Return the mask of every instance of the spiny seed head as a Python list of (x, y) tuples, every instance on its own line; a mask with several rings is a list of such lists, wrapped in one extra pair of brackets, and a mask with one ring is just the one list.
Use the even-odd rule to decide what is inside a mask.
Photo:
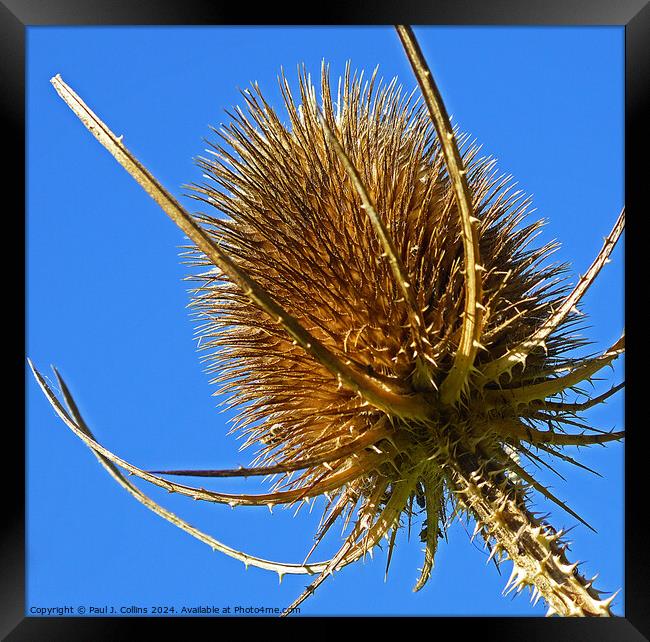
[[(466, 137), (460, 137), (460, 149), (473, 212), (470, 221), (479, 244), (475, 269), (481, 294), (472, 313), (480, 320), (480, 339), (472, 342), (474, 358), (456, 404), (442, 403), (439, 391), (455, 362), (466, 320), (467, 272), (461, 217), (440, 144), (425, 105), (397, 85), (351, 73), (349, 66), (333, 98), (327, 68), (323, 66), (320, 97), (303, 68), (295, 98), (284, 75), (279, 78), (287, 115), (279, 114), (268, 104), (257, 86), (244, 93), (244, 109), (237, 108), (207, 157), (197, 161), (210, 182), (194, 186), (194, 197), (225, 214), (225, 218), (210, 210), (195, 217), (214, 239), (313, 339), (306, 343), (288, 335), (282, 316), (274, 319), (260, 309), (225, 272), (213, 269), (199, 275), (193, 305), (201, 324), (199, 331), (208, 369), (239, 412), (235, 426), (257, 450), (256, 465), (301, 470), (276, 482), (279, 502), (293, 503), (328, 492), (328, 517), (318, 539), (337, 517), (359, 511), (339, 564), (352, 562), (399, 526), (400, 513), (412, 514), (413, 500), (428, 510), (423, 539), (429, 545), (419, 589), (428, 576), (447, 499), (459, 502), (477, 516), (486, 484), (502, 490), (502, 508), (513, 494), (525, 502), (530, 481), (519, 464), (519, 452), (529, 452), (522, 443), (538, 421), (563, 421), (566, 415), (548, 409), (542, 400), (564, 390), (551, 388), (558, 371), (583, 364), (562, 355), (585, 342), (569, 332), (577, 317), (569, 310), (541, 340), (532, 341), (565, 296), (564, 265), (543, 264), (557, 245), (530, 246), (543, 222), (527, 219), (527, 200)], [(385, 391), (423, 400), (427, 418), (409, 418), (368, 401), (363, 391), (311, 353), (312, 343), (322, 345), (346, 368)], [(483, 454), (475, 470), (479, 483), (457, 477), (465, 464), (454, 462), (454, 454), (465, 449)], [(497, 511), (486, 517), (488, 539), (507, 526), (508, 515)], [(190, 262), (203, 266), (211, 263), (200, 251), (189, 248)], [(535, 397), (517, 396), (539, 384), (547, 386)], [(488, 379), (486, 366), (511, 358)], [(500, 397), (502, 388), (514, 392), (514, 399)], [(370, 219), (374, 210), (383, 225), (385, 240), (380, 225)]]
[[(196, 196), (227, 215), (227, 219), (204, 213), (199, 218), (213, 236), (264, 289), (324, 345), (358, 369), (409, 390), (430, 389), (432, 384), (416, 380), (418, 358), (427, 361), (432, 383), (439, 386), (452, 365), (462, 327), (464, 292), (463, 253), (458, 212), (439, 146), (426, 109), (393, 82), (385, 86), (374, 77), (368, 83), (347, 74), (336, 100), (331, 95), (327, 72), (323, 73), (321, 103), (316, 103), (314, 89), (304, 73), (300, 79), (300, 102), (292, 97), (287, 81), (281, 77), (288, 124), (267, 104), (257, 88), (245, 93), (246, 110), (238, 110), (221, 135), (227, 146), (214, 144), (215, 157), (198, 161), (211, 183), (196, 188)], [(226, 276), (216, 271), (202, 276), (194, 304), (201, 321), (201, 348), (211, 351), (207, 360), (237, 405), (242, 405), (241, 425), (249, 426), (250, 441), (283, 446), (272, 458), (287, 457), (286, 447), (299, 452), (326, 451), (335, 439), (361, 433), (377, 422), (378, 413), (362, 408), (359, 396), (340, 386), (335, 378), (250, 301)], [(552, 307), (563, 288), (551, 280), (562, 273), (562, 266), (538, 268), (553, 246), (531, 249), (525, 247), (541, 223), (524, 221), (527, 201), (509, 191), (509, 181), (497, 175), (491, 159), (477, 159), (477, 147), (465, 144), (464, 155), (480, 240), (482, 282), (488, 309), (477, 367), (507, 352), (508, 346), (530, 335)], [(407, 307), (380, 243), (345, 168), (327, 140), (321, 120), (325, 119), (358, 171), (406, 269), (423, 326), (416, 329), (423, 353), (416, 356)], [(547, 341), (548, 355), (540, 349), (527, 359), (527, 375), (548, 365), (575, 342), (564, 335)]]
[[(299, 605), (333, 572), (359, 559), (387, 539), (389, 565), (401, 520), (425, 513), (420, 537), (426, 546), (417, 591), (430, 576), (438, 542), (451, 518), (473, 517), (495, 564), (511, 558), (514, 570), (511, 590), (532, 586), (549, 604), (549, 613), (610, 616), (609, 604), (564, 555), (568, 545), (544, 518), (528, 509), (532, 489), (584, 522), (525, 469), (521, 458), (550, 467), (544, 456), (582, 466), (562, 451), (564, 446), (599, 444), (622, 439), (624, 432), (606, 433), (584, 424), (579, 414), (620, 390), (623, 384), (579, 404), (564, 398), (624, 352), (624, 336), (599, 356), (571, 358), (567, 351), (586, 343), (574, 334), (580, 300), (606, 262), (624, 227), (623, 209), (596, 259), (568, 295), (562, 279), (566, 266), (544, 263), (557, 245), (533, 246), (542, 222), (527, 220), (527, 202), (465, 136), (457, 138), (411, 28), (398, 24), (397, 30), (425, 101), (404, 93), (394, 80), (384, 85), (375, 72), (367, 83), (348, 67), (334, 100), (324, 64), (319, 95), (303, 68), (295, 99), (284, 76), (279, 79), (287, 115), (276, 114), (255, 84), (211, 148), (212, 156), (198, 160), (209, 183), (194, 186), (194, 197), (210, 206), (209, 212), (190, 216), (57, 74), (51, 83), (81, 121), (195, 244), (188, 249), (189, 263), (211, 268), (191, 278), (199, 280), (193, 303), (208, 368), (239, 413), (234, 426), (257, 451), (254, 467), (214, 471), (144, 471), (116, 456), (94, 440), (63, 380), (55, 370), (67, 411), (30, 361), (36, 379), (61, 418), (93, 451), (115, 479), (148, 508), (208, 545), (245, 563), (283, 573), (317, 575), (292, 607)], [(186, 497), (231, 505), (293, 505), (323, 494), (328, 504), (309, 556), (336, 521), (343, 521), (344, 543), (330, 561), (290, 564), (268, 561), (237, 551), (196, 530), (133, 488), (116, 467)], [(221, 493), (170, 482), (156, 474), (221, 477), (280, 474), (271, 491), (257, 495)]]

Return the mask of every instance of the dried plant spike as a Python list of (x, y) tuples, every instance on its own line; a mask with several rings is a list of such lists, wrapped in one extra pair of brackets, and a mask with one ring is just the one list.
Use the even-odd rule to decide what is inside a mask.
[(465, 300), (462, 333), (452, 368), (440, 387), (440, 399), (442, 403), (451, 404), (457, 401), (473, 369), (474, 361), (480, 342), (483, 320), (481, 261), (476, 224), (478, 220), (473, 216), (472, 197), (467, 180), (467, 172), (460, 154), (453, 129), (442, 98), (412, 30), (409, 26), (400, 25), (396, 28), (414, 72), (435, 127), (448, 171), (453, 185), (456, 202), (460, 215), (464, 254)]
[[(503, 594), (531, 591), (531, 602), (544, 601), (550, 615), (601, 617), (612, 616), (611, 605), (568, 557), (566, 535), (533, 510), (534, 498), (551, 501), (571, 519), (591, 528), (578, 500), (544, 483), (537, 471), (549, 470), (563, 480), (566, 463), (594, 474), (570, 448), (602, 446), (625, 439), (622, 428), (592, 423), (584, 413), (612, 398), (625, 384), (601, 387), (602, 371), (625, 352), (625, 335), (608, 348), (585, 356), (574, 309), (609, 257), (624, 227), (624, 209), (591, 266), (575, 287), (567, 287), (567, 266), (547, 261), (559, 244), (538, 241), (544, 221), (532, 219), (529, 200), (467, 136), (453, 129), (438, 89), (411, 27), (395, 27), (420, 89), (407, 94), (395, 79), (385, 83), (376, 68), (367, 79), (348, 64), (337, 84), (331, 84), (328, 64), (322, 63), (318, 88), (305, 67), (299, 67), (296, 87), (280, 72), (281, 112), (267, 100), (256, 82), (247, 89), (197, 161), (205, 182), (186, 186), (200, 211), (186, 211), (58, 75), (51, 84), (80, 120), (188, 237), (182, 259), (193, 268), (192, 304), (202, 360), (225, 410), (234, 411), (231, 430), (252, 453), (247, 466), (181, 467), (177, 462), (133, 463), (109, 450), (89, 429), (64, 381), (55, 369), (60, 395), (30, 362), (35, 379), (58, 417), (90, 450), (116, 482), (149, 510), (190, 536), (239, 561), (283, 575), (312, 575), (285, 613), (297, 608), (338, 570), (382, 552), (387, 573), (399, 554), (401, 528), (423, 546), (423, 562), (413, 578), (414, 591), (439, 591), (430, 580), (440, 545), (454, 519), (467, 520), (470, 540), (484, 540), (487, 562), (514, 564)], [(208, 512), (218, 504), (266, 509), (289, 508), (296, 514), (324, 506), (312, 540), (295, 555), (302, 565), (270, 561), (230, 547), (194, 527), (147, 496), (127, 475), (192, 500)], [(261, 478), (263, 487), (250, 492), (222, 492), (225, 478)], [(177, 481), (182, 476), (209, 478), (215, 489)], [(335, 537), (340, 537), (333, 554), (317, 554)]]
[(424, 487), (425, 495), (426, 523), (425, 554), (422, 568), (418, 579), (413, 589), (414, 592), (420, 591), (424, 587), (430, 576), (434, 564), (434, 560), (437, 549), (439, 534), (440, 513), (442, 506), (444, 497), (443, 486), (443, 480), (435, 475), (430, 475)]
[(341, 447), (328, 452), (321, 456), (303, 460), (299, 460), (286, 465), (279, 464), (274, 466), (215, 470), (158, 470), (146, 471), (152, 474), (180, 476), (211, 477), (235, 477), (264, 476), (291, 472), (307, 468), (330, 461), (334, 461), (352, 455), (381, 441), (388, 438), (390, 434), (384, 425), (376, 429), (372, 429)]
[(606, 433), (602, 434), (570, 434), (551, 430), (543, 431), (536, 430), (527, 426), (511, 424), (511, 426), (503, 427), (504, 432), (508, 431), (512, 437), (537, 445), (577, 446), (581, 445), (585, 446), (622, 440), (625, 434), (624, 431)]

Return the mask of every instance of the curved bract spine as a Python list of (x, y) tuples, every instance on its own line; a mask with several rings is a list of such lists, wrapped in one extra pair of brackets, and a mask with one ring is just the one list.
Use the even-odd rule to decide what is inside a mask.
[(429, 578), (433, 567), (438, 544), (440, 530), (439, 525), (444, 502), (444, 479), (437, 470), (433, 469), (427, 474), (425, 474), (423, 483), (424, 489), (424, 498), (426, 513), (426, 530), (425, 553), (423, 564), (419, 577), (413, 589), (414, 592), (421, 590), (425, 585)]
[(321, 482), (310, 486), (289, 491), (254, 495), (246, 494), (227, 494), (178, 484), (144, 471), (117, 456), (97, 442), (72, 421), (51, 391), (38, 371), (30, 364), (33, 372), (39, 384), (57, 413), (70, 429), (92, 450), (129, 473), (164, 489), (197, 500), (227, 504), (233, 507), (238, 505), (261, 506), (292, 503), (310, 497), (320, 495), (360, 476), (365, 472), (370, 472), (389, 459), (388, 455), (380, 451), (368, 453), (359, 463), (353, 461), (345, 468), (339, 472), (335, 471)]
[(453, 188), (461, 222), (461, 229), (464, 252), (464, 276), (465, 282), (464, 293), (465, 299), (461, 337), (451, 370), (440, 386), (440, 401), (445, 404), (452, 404), (457, 402), (473, 370), (475, 357), (479, 347), (483, 322), (483, 313), (481, 273), (484, 269), (481, 263), (477, 227), (478, 220), (473, 214), (472, 199), (465, 168), (458, 149), (455, 134), (441, 96), (411, 28), (400, 24), (396, 28), (417, 79), (437, 133)]
[(608, 261), (610, 255), (622, 233), (625, 225), (625, 207), (620, 213), (609, 235), (605, 237), (603, 246), (587, 271), (579, 280), (578, 284), (557, 309), (549, 317), (532, 336), (510, 350), (504, 355), (480, 367), (480, 373), (475, 380), (478, 385), (484, 385), (490, 381), (497, 380), (505, 372), (510, 372), (515, 365), (525, 364), (527, 356), (536, 348), (545, 346), (545, 341), (553, 331), (557, 329), (571, 311), (574, 310), (602, 268)]
[(604, 353), (594, 359), (586, 360), (566, 375), (547, 379), (539, 383), (512, 388), (497, 390), (484, 390), (483, 397), (485, 408), (490, 409), (503, 405), (525, 405), (531, 402), (545, 399), (572, 387), (589, 378), (606, 366), (623, 353), (625, 349), (625, 337), (623, 336)]
[[(88, 446), (109, 475), (133, 497), (147, 508), (162, 518), (213, 549), (244, 563), (245, 567), (253, 566), (262, 569), (276, 572), (281, 576), (285, 574), (313, 574), (321, 572), (330, 562), (317, 562), (309, 564), (290, 564), (263, 559), (237, 550), (222, 543), (211, 536), (197, 529), (173, 513), (158, 504), (125, 478), (113, 462), (100, 452)], [(96, 439), (83, 419), (64, 381), (56, 369), (54, 371), (70, 414), (66, 413), (52, 392), (42, 376), (30, 361), (30, 366), (37, 380), (55, 409), (68, 425), (72, 424), (92, 441)]]

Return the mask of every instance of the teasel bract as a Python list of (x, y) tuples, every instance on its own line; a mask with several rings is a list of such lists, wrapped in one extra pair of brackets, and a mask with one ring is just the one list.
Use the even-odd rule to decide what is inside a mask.
[[(240, 412), (236, 429), (258, 454), (251, 468), (213, 471), (141, 471), (96, 443), (61, 379), (66, 411), (36, 370), (37, 378), (62, 418), (97, 454), (117, 480), (151, 508), (189, 532), (189, 526), (145, 498), (113, 465), (176, 493), (232, 505), (296, 505), (322, 494), (329, 500), (317, 541), (336, 523), (347, 520), (350, 526), (340, 551), (328, 562), (274, 563), (237, 552), (196, 531), (191, 533), (243, 562), (284, 573), (314, 574), (315, 579), (294, 605), (310, 595), (329, 574), (362, 558), (386, 538), (390, 558), (399, 526), (423, 516), (422, 536), (426, 549), (417, 589), (427, 581), (444, 527), (456, 514), (469, 514), (496, 562), (508, 558), (515, 563), (508, 589), (519, 591), (527, 585), (559, 615), (609, 615), (609, 605), (566, 557), (562, 534), (531, 511), (532, 494), (540, 493), (581, 519), (527, 472), (521, 459), (553, 465), (553, 458), (580, 465), (563, 452), (563, 446), (600, 444), (623, 438), (623, 432), (605, 433), (580, 422), (580, 413), (620, 390), (620, 385), (581, 404), (565, 399), (623, 352), (622, 337), (601, 355), (577, 358), (571, 352), (585, 343), (573, 334), (580, 318), (575, 307), (606, 261), (624, 226), (622, 212), (590, 269), (573, 289), (563, 279), (567, 266), (547, 263), (555, 245), (536, 247), (531, 242), (542, 224), (526, 216), (526, 205), (464, 135), (453, 136), (449, 120), (410, 29), (398, 29), (425, 99), (403, 93), (395, 82), (384, 84), (374, 75), (368, 82), (349, 71), (333, 92), (324, 66), (319, 96), (306, 72), (302, 73), (298, 98), (282, 80), (290, 124), (284, 125), (259, 91), (245, 92), (245, 110), (237, 110), (210, 157), (199, 161), (211, 183), (195, 186), (195, 197), (229, 217), (187, 214), (58, 76), (52, 80), (57, 90), (90, 129), (195, 243), (186, 256), (205, 271), (198, 278), (194, 306), (209, 368)], [(215, 477), (278, 474), (274, 487), (262, 495), (236, 495), (206, 491), (162, 478), (163, 473)]]

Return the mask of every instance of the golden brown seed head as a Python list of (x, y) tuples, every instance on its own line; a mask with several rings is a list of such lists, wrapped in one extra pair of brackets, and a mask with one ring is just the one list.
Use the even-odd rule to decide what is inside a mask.
[[(244, 93), (246, 104), (220, 134), (226, 144), (214, 145), (214, 156), (198, 160), (212, 184), (196, 187), (196, 196), (228, 215), (225, 219), (212, 214), (198, 217), (220, 245), (307, 330), (345, 362), (390, 387), (409, 393), (426, 392), (439, 425), (394, 425), (398, 437), (435, 447), (447, 415), (455, 415), (454, 423), (487, 422), (480, 388), (470, 383), (457, 411), (437, 404), (437, 390), (451, 366), (461, 332), (464, 294), (463, 255), (459, 216), (435, 133), (423, 103), (404, 93), (395, 81), (385, 85), (374, 76), (366, 83), (348, 71), (336, 97), (332, 98), (327, 71), (322, 71), (321, 102), (304, 71), (299, 80), (300, 99), (292, 97), (286, 78), (281, 78), (288, 123), (267, 104), (257, 88)], [(241, 409), (237, 425), (258, 448), (259, 460), (267, 465), (323, 456), (375, 427), (385, 414), (370, 406), (288, 338), (283, 328), (249, 302), (248, 298), (217, 269), (203, 274), (194, 302), (209, 370)], [(486, 321), (475, 367), (501, 356), (541, 325), (564, 290), (559, 279), (564, 266), (542, 264), (555, 245), (533, 248), (527, 246), (542, 222), (525, 220), (528, 200), (511, 191), (508, 179), (498, 175), (491, 159), (477, 157), (477, 148), (465, 140), (463, 152), (479, 234)], [(414, 329), (410, 323), (408, 305), (349, 176), (324, 132), (323, 118), (358, 171), (397, 249), (422, 323)], [(565, 363), (560, 355), (578, 342), (558, 332), (528, 357), (524, 377)], [(320, 463), (293, 484), (302, 486), (328, 472)], [(426, 366), (427, 377), (418, 376), (418, 360)], [(198, 264), (210, 263), (194, 252)]]
[[(136, 468), (96, 443), (60, 377), (66, 411), (36, 369), (35, 377), (63, 420), (94, 452), (119, 483), (153, 511), (198, 538), (244, 562), (284, 573), (320, 573), (293, 606), (307, 598), (330, 573), (362, 557), (387, 536), (390, 560), (401, 516), (424, 510), (425, 559), (416, 590), (427, 582), (448, 506), (471, 513), (493, 559), (510, 558), (514, 565), (509, 590), (530, 586), (549, 603), (549, 611), (567, 615), (610, 615), (609, 604), (566, 558), (559, 533), (528, 510), (528, 490), (535, 489), (581, 520), (520, 465), (519, 455), (542, 462), (533, 449), (578, 465), (561, 447), (621, 440), (623, 433), (604, 433), (579, 422), (578, 413), (606, 400), (623, 385), (582, 403), (567, 403), (564, 396), (624, 352), (624, 336), (598, 357), (570, 358), (566, 353), (585, 341), (569, 333), (576, 320), (575, 307), (607, 259), (624, 226), (624, 210), (594, 262), (567, 297), (562, 281), (564, 265), (543, 265), (555, 246), (530, 247), (541, 222), (526, 222), (526, 203), (465, 138), (459, 154), (449, 121), (413, 35), (407, 27), (397, 27), (430, 112), (397, 87), (346, 75), (334, 103), (324, 67), (320, 106), (304, 70), (300, 78), (300, 100), (294, 101), (284, 76), (280, 79), (290, 122), (285, 126), (255, 87), (222, 135), (226, 145), (214, 145), (215, 159), (199, 160), (213, 184), (195, 187), (195, 197), (226, 214), (227, 219), (201, 214), (192, 219), (58, 76), (52, 82), (80, 119), (196, 244), (188, 253), (195, 264), (217, 266), (200, 275), (194, 303), (210, 370), (240, 410), (236, 425), (258, 449), (256, 469), (163, 472), (217, 477), (282, 473), (272, 493), (231, 495), (176, 484)], [(318, 543), (340, 516), (352, 525), (338, 553), (328, 562), (294, 565), (271, 562), (236, 551), (200, 533), (135, 490), (113, 464), (173, 492), (232, 505), (293, 504), (323, 493), (330, 500), (316, 539)]]

